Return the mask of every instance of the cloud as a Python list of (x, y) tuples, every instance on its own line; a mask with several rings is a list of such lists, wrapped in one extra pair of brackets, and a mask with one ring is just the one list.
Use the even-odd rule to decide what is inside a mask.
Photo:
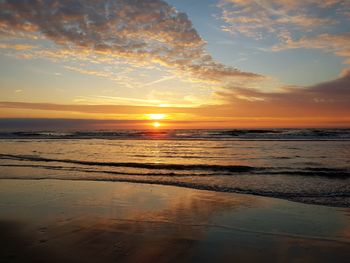
[(288, 49), (302, 48), (315, 49), (320, 49), (329, 52), (331, 52), (340, 57), (344, 57), (345, 59), (344, 64), (350, 64), (350, 33), (345, 33), (343, 34), (334, 35), (330, 34), (321, 34), (314, 37), (302, 37), (297, 40), (290, 40), (285, 43), (276, 45), (272, 47), (272, 51), (278, 51)]
[(332, 118), (345, 117), (350, 117), (350, 70), (345, 70), (340, 77), (334, 80), (317, 84), (309, 87), (283, 87), (280, 92), (262, 92), (258, 90), (245, 88), (233, 87), (215, 93), (227, 106), (222, 106), (222, 110), (230, 112), (231, 116), (252, 117), (316, 117), (328, 117)]
[(222, 29), (235, 35), (240, 34), (257, 40), (270, 38), (274, 43), (268, 51), (278, 51), (298, 48), (319, 49), (327, 52), (331, 52), (338, 56), (346, 58), (344, 63), (350, 64), (350, 35), (348, 30), (350, 7), (350, 1), (344, 0), (306, 0), (302, 1), (288, 0), (222, 0), (219, 5), (222, 11), (221, 18), (225, 23)]
[(116, 73), (112, 69), (105, 66), (102, 70), (100, 69), (92, 69), (84, 68), (84, 66), (80, 64), (81, 65), (72, 66), (66, 65), (68, 66), (64, 66), (64, 68), (69, 70), (78, 72), (87, 75), (91, 75), (102, 78), (106, 78), (114, 81), (119, 84), (123, 85), (124, 87), (131, 88), (139, 87), (143, 85), (142, 83), (128, 76), (127, 75), (127, 70), (120, 71)]
[(173, 7), (161, 0), (140, 1), (136, 0), (94, 0), (80, 1), (66, 0), (62, 1), (54, 0), (27, 0), (9, 1), (5, 0), (0, 2), (0, 32), (10, 35), (19, 32), (52, 41), (68, 52), (81, 53), (94, 53), (99, 56), (129, 59), (143, 63), (155, 63), (184, 72), (189, 72), (193, 78), (212, 81), (220, 81), (234, 78), (255, 79), (263, 77), (255, 73), (243, 72), (215, 61), (205, 50), (205, 42), (199, 35), (185, 13), (179, 12)]
[[(312, 0), (299, 1), (285, 0), (223, 0), (218, 4), (222, 11), (221, 17), (226, 24), (222, 29), (235, 34), (241, 34), (258, 39), (272, 35), (275, 35), (282, 40), (290, 39), (291, 31), (309, 31), (324, 26), (334, 25), (338, 23), (339, 16), (346, 16), (346, 12), (350, 11), (350, 4), (343, 0), (330, 0), (326, 1)], [(326, 11), (333, 12), (336, 10), (338, 18), (323, 15)]]
[(145, 106), (116, 105), (90, 105), (64, 104), (42, 103), (18, 102), (0, 102), (0, 108), (15, 109), (26, 109), (35, 110), (52, 111), (71, 112), (75, 112), (95, 114), (135, 114), (156, 113), (186, 113), (191, 110), (191, 108), (179, 107), (167, 107)]
[(123, 114), (127, 115), (152, 113), (157, 114), (185, 114), (199, 117), (199, 119), (216, 120), (224, 119), (228, 120), (236, 118), (268, 118), (292, 118), (295, 120), (328, 118), (328, 121), (336, 121), (343, 118), (344, 119), (350, 120), (350, 70), (345, 70), (339, 78), (307, 87), (282, 87), (280, 92), (262, 92), (256, 89), (233, 87), (217, 91), (215, 95), (224, 103), (220, 105), (203, 105), (195, 107), (166, 107), (144, 106), (116, 105), (68, 105), (44, 103), (8, 102), (0, 102), (0, 108), (5, 109), (19, 109), (66, 112), (75, 112), (87, 114), (99, 114), (105, 117), (109, 115)]
[(0, 43), (0, 49), (12, 49), (21, 51), (23, 50), (27, 50), (35, 48), (36, 47), (32, 45), (22, 44), (13, 44), (15, 45), (10, 44)]

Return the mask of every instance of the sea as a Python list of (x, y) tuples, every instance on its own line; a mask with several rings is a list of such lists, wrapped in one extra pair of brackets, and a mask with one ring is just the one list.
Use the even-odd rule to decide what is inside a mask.
[(350, 129), (232, 129), (172, 130), (154, 129), (150, 130), (82, 131), (0, 132), (0, 179), (34, 179), (85, 180), (138, 183), (167, 185), (221, 192), (240, 193), (286, 199), (297, 202), (340, 207), (350, 207)]

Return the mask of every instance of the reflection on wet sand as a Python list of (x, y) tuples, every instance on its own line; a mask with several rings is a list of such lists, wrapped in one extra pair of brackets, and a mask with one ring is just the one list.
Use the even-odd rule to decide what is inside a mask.
[(349, 210), (298, 204), (286, 201), (243, 195), (218, 193), (162, 186), (121, 183), (45, 180), (1, 180), (0, 189), (0, 222), (1, 262), (177, 262), (230, 262), (234, 261), (241, 262), (292, 262), (345, 262), (350, 255)]

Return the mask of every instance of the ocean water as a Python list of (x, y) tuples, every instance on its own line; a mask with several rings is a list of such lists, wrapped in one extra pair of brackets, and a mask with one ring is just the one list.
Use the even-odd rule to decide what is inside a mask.
[(267, 130), (144, 130), (57, 132), (50, 131), (40, 132), (0, 132), (0, 178), (31, 179), (50, 179), (120, 181), (138, 183), (163, 184), (214, 191), (243, 193), (287, 199), (299, 202), (350, 207), (350, 129), (275, 129)]

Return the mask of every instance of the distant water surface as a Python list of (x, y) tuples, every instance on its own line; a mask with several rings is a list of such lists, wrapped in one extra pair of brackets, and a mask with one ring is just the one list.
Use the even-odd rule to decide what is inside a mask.
[(173, 130), (145, 131), (127, 130), (110, 132), (98, 131), (60, 132), (47, 131), (43, 132), (0, 132), (0, 178), (40, 179), (53, 178), (62, 179), (119, 181), (172, 185), (214, 191), (244, 193), (282, 198), (301, 202), (350, 207), (350, 129), (275, 129), (271, 130)]

